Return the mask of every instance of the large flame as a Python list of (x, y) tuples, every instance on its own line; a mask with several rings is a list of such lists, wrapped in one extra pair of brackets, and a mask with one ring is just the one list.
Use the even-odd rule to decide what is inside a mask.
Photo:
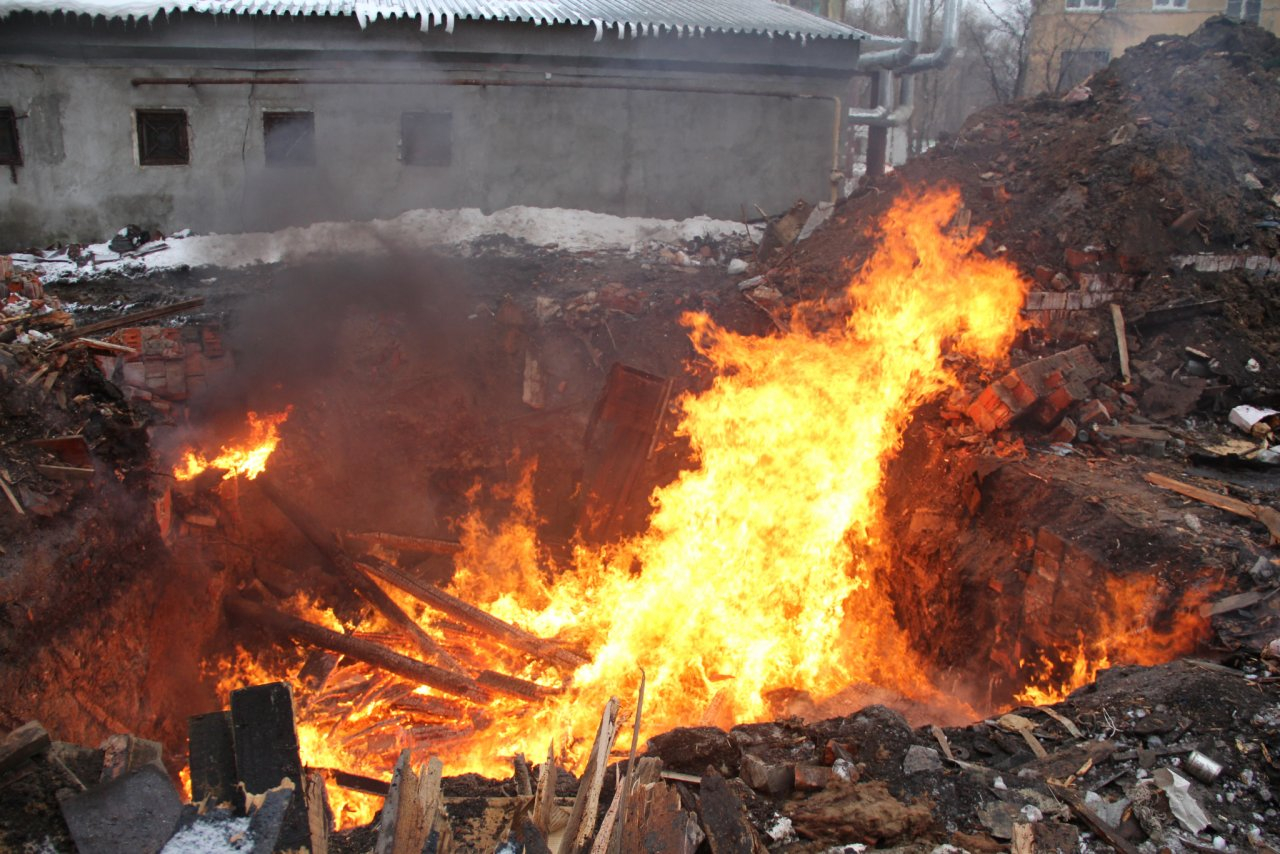
[[(1010, 264), (975, 252), (984, 234), (948, 228), (961, 203), (957, 191), (908, 195), (887, 212), (876, 254), (852, 276), (838, 313), (829, 303), (798, 306), (787, 334), (759, 338), (724, 330), (703, 313), (685, 316), (693, 342), (715, 377), (706, 391), (684, 397), (679, 431), (690, 443), (698, 464), (651, 495), (652, 513), (645, 533), (605, 549), (578, 548), (572, 565), (552, 575), (540, 564), (528, 471), (511, 520), (494, 530), (472, 517), (465, 524), (452, 592), (536, 634), (585, 650), (591, 660), (571, 675), (472, 643), (460, 645), (437, 627), (423, 624), (463, 660), (552, 686), (567, 682), (566, 691), (540, 704), (500, 697), (483, 710), (420, 688), (412, 696), (357, 664), (304, 701), (299, 730), (307, 764), (385, 776), (400, 747), (415, 745), (445, 758), (452, 772), (508, 773), (510, 756), (521, 750), (539, 756), (553, 740), (565, 761), (581, 760), (608, 697), (631, 697), (646, 674), (645, 733), (701, 723), (725, 724), (786, 714), (778, 698), (802, 692), (816, 711), (884, 694), (965, 713), (935, 689), (928, 670), (895, 620), (885, 583), (890, 569), (882, 491), (886, 462), (894, 455), (917, 406), (956, 384), (947, 357), (959, 354), (990, 364), (1006, 356), (1027, 286)], [(348, 822), (367, 821), (377, 801), (338, 805)], [(223, 689), (267, 677), (242, 663)], [(425, 699), (437, 703), (425, 718), (420, 713)], [(360, 630), (389, 632), (369, 621)]]
[(256, 412), (248, 411), (249, 434), (244, 440), (235, 444), (222, 447), (218, 455), (211, 460), (198, 450), (187, 450), (180, 463), (172, 469), (174, 477), (179, 481), (191, 480), (208, 469), (223, 470), (223, 479), (243, 476), (252, 481), (265, 470), (266, 463), (280, 441), (279, 428), (290, 415), (291, 406), (280, 412), (259, 417)]

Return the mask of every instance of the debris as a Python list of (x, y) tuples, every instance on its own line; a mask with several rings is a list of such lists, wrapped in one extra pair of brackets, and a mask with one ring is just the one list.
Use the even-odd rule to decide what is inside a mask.
[(1102, 375), (1102, 369), (1086, 346), (1082, 345), (1027, 364), (1009, 373), (983, 390), (965, 411), (983, 431), (992, 432), (1006, 426), (1015, 418), (1031, 410), (1038, 403), (1042, 404), (1036, 418), (1044, 425), (1053, 424), (1072, 402), (1086, 399), (1089, 395), (1088, 383)]
[(1128, 344), (1125, 329), (1123, 310), (1119, 304), (1111, 303), (1111, 310), (1116, 337), (1120, 364), (1121, 378), (1126, 385), (1131, 383), (1131, 379)]
[(1280, 426), (1280, 411), (1266, 408), (1261, 408), (1243, 404), (1233, 408), (1229, 414), (1229, 422), (1245, 433), (1257, 437), (1265, 437), (1271, 435), (1274, 429)]
[(1160, 487), (1165, 488), (1226, 511), (1261, 522), (1266, 526), (1270, 534), (1272, 545), (1280, 544), (1280, 511), (1264, 505), (1251, 505), (1239, 500), (1184, 483), (1150, 471), (1144, 476), (1148, 482)]
[(0, 778), (7, 774), (32, 757), (44, 752), (49, 748), (51, 741), (48, 733), (38, 721), (31, 721), (10, 732), (0, 744)]
[(152, 765), (147, 765), (137, 770), (61, 800), (60, 804), (62, 815), (79, 851), (97, 854), (152, 854), (159, 851), (174, 833), (182, 810), (180, 799), (166, 772)]
[(1156, 784), (1167, 796), (1171, 811), (1180, 824), (1193, 834), (1198, 834), (1211, 823), (1190, 791), (1190, 782), (1169, 768), (1158, 768), (1152, 776)]
[(471, 678), (426, 663), (413, 660), (371, 642), (336, 632), (239, 597), (231, 596), (224, 600), (224, 608), (233, 616), (278, 633), (339, 653), (399, 675), (417, 684), (428, 685), (452, 696), (468, 697), (483, 703), (487, 696)]
[(417, 854), (427, 849), (444, 854), (453, 850), (452, 838), (441, 790), (443, 763), (434, 756), (416, 772), (411, 768), (411, 751), (406, 749), (401, 752), (395, 768), (390, 789), (382, 813), (374, 854)]

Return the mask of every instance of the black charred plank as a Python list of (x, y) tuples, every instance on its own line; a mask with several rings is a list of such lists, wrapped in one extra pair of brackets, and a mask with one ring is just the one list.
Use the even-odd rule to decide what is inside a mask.
[(216, 803), (232, 802), (237, 776), (231, 714), (228, 710), (208, 714), (193, 716), (188, 719), (189, 759), (192, 801), (198, 803), (211, 795)]

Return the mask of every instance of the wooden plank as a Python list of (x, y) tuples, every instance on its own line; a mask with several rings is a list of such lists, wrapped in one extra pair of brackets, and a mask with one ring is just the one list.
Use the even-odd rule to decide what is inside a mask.
[(640, 476), (656, 436), (670, 391), (669, 379), (616, 363), (611, 368), (603, 391), (590, 420), (585, 440), (586, 450), (577, 528), (579, 534), (587, 543), (602, 543), (624, 533), (647, 513)]
[(1110, 307), (1117, 343), (1122, 380), (1126, 385), (1131, 383), (1131, 376), (1129, 354), (1123, 310), (1119, 304), (1112, 303)]
[(1271, 545), (1280, 545), (1280, 511), (1264, 505), (1252, 505), (1240, 500), (1204, 489), (1149, 471), (1144, 477), (1149, 483), (1178, 493), (1234, 514), (1261, 522), (1267, 527), (1271, 538)]
[(548, 688), (526, 680), (489, 670), (483, 670), (476, 675), (476, 682), (479, 686), (492, 692), (530, 701), (535, 703), (563, 692), (559, 690)]
[(10, 732), (0, 745), (0, 777), (18, 767), (29, 759), (46, 751), (50, 747), (51, 741), (49, 734), (38, 721), (31, 721)]
[(361, 570), (374, 575), (436, 610), (451, 617), (508, 647), (573, 671), (590, 661), (587, 657), (562, 648), (553, 642), (539, 637), (503, 621), (431, 584), (425, 583), (412, 578), (390, 563), (368, 555), (357, 557), (355, 564)]
[(72, 329), (61, 335), (65, 338), (82, 337), (127, 326), (135, 325), (203, 306), (205, 301), (203, 296), (168, 305), (131, 313), (112, 319), (101, 321)]
[(288, 683), (276, 682), (234, 690), (230, 696), (232, 735), (238, 778), (249, 794), (260, 794), (278, 786), (284, 778), (291, 779), (296, 787), (301, 785), (302, 769), (295, 723), (292, 688)]
[(283, 681), (234, 690), (230, 696), (230, 709), (237, 775), (248, 799), (288, 788), (287, 801), (275, 835), (277, 850), (288, 850), (310, 846), (310, 819), (301, 786), (303, 778), (295, 721), (292, 687)]
[[(443, 807), (441, 788), (443, 766), (440, 760), (434, 757), (416, 772), (411, 765), (411, 750), (405, 749), (400, 754), (382, 812), (374, 854), (420, 854), (429, 847), (436, 851), (448, 850), (443, 840), (449, 835), (446, 822), (439, 821)], [(434, 833), (434, 845), (430, 844)]]
[(188, 717), (189, 766), (192, 802), (197, 804), (211, 797), (214, 803), (232, 802), (237, 779), (230, 711), (222, 711)]
[(484, 704), (491, 698), (469, 677), (404, 656), (373, 643), (336, 632), (239, 597), (229, 596), (224, 601), (224, 608), (232, 615), (242, 620), (330, 651), (342, 654), (403, 677), (417, 684), (427, 685), (454, 696), (462, 697)]
[(624, 836), (624, 822), (628, 807), (628, 794), (634, 783), (634, 775), (638, 743), (641, 726), (646, 679), (645, 671), (641, 667), (641, 680), (638, 690), (637, 703), (634, 716), (632, 737), (623, 784), (620, 788), (621, 794), (613, 843), (610, 850), (616, 853), (621, 850)]
[(421, 652), (444, 667), (460, 674), (464, 672), (461, 664), (448, 653), (390, 598), (388, 594), (364, 572), (357, 568), (348, 556), (338, 549), (332, 537), (326, 537), (318, 521), (309, 513), (282, 493), (269, 479), (264, 477), (258, 480), (262, 492), (320, 553), (332, 572), (347, 583), (357, 595), (366, 600), (395, 626), (406, 632)]
[(1086, 806), (1074, 792), (1064, 786), (1048, 783), (1051, 790), (1059, 799), (1066, 803), (1076, 817), (1083, 822), (1109, 845), (1122, 854), (1137, 854), (1137, 848)]
[(702, 777), (698, 802), (698, 810), (700, 821), (710, 847), (711, 854), (762, 854), (766, 849), (750, 823), (745, 809), (739, 798), (731, 792), (724, 778), (715, 772)]
[(460, 542), (441, 538), (401, 535), (382, 532), (358, 532), (344, 531), (340, 533), (345, 549), (349, 540), (369, 545), (383, 546), (403, 553), (422, 554), (453, 555), (461, 552), (462, 546)]
[(679, 794), (675, 786), (659, 781), (638, 786), (631, 791), (628, 810), (624, 817), (623, 834), (619, 854), (693, 854), (703, 838), (696, 816), (682, 808)]
[(558, 772), (555, 762), (554, 741), (549, 742), (546, 760), (541, 767), (531, 817), (532, 823), (543, 837), (549, 836), (555, 804), (555, 794)]
[(608, 761), (608, 756), (618, 732), (619, 701), (611, 697), (605, 706), (587, 767), (583, 773), (567, 825), (557, 854), (579, 854), (589, 836), (594, 831), (599, 803), (599, 797)]
[(309, 854), (328, 854), (329, 837), (332, 829), (331, 812), (328, 805), (324, 778), (319, 771), (311, 771), (306, 776), (304, 783), (304, 799), (307, 807), (309, 836), (311, 844)]

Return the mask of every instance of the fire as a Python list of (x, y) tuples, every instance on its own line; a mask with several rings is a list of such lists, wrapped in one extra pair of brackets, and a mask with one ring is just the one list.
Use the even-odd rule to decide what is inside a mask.
[(1081, 631), (1075, 644), (1041, 654), (1035, 663), (1019, 662), (1035, 672), (1029, 684), (1014, 699), (1026, 705), (1049, 705), (1060, 701), (1077, 689), (1094, 681), (1099, 672), (1113, 666), (1132, 664), (1154, 665), (1188, 652), (1208, 635), (1209, 621), (1201, 616), (1198, 607), (1209, 595), (1209, 590), (1193, 590), (1180, 599), (1176, 610), (1171, 610), (1167, 594), (1162, 596), (1157, 580), (1148, 576), (1108, 579), (1105, 599), (1097, 613), (1101, 625), (1088, 635)]
[[(386, 777), (399, 749), (411, 746), (444, 758), (452, 774), (470, 771), (505, 776), (517, 751), (537, 758), (553, 742), (562, 761), (581, 764), (608, 697), (634, 698), (642, 668), (647, 678), (643, 735), (700, 722), (724, 726), (786, 714), (775, 698), (801, 690), (817, 710), (843, 714), (886, 692), (964, 717), (974, 711), (935, 689), (932, 675), (897, 622), (886, 584), (893, 569), (882, 488), (886, 470), (917, 407), (958, 384), (949, 367), (958, 355), (993, 366), (1011, 347), (1027, 286), (1010, 264), (976, 253), (983, 232), (949, 229), (961, 202), (957, 191), (912, 194), (895, 204), (882, 222), (880, 248), (851, 278), (840, 305), (811, 303), (793, 309), (789, 333), (765, 337), (738, 335), (697, 312), (683, 318), (697, 351), (715, 377), (707, 390), (682, 398), (679, 433), (689, 441), (698, 463), (652, 493), (648, 529), (629, 540), (596, 550), (579, 545), (569, 566), (549, 569), (540, 557), (529, 467), (514, 494), (514, 514), (495, 528), (474, 516), (464, 521), (451, 592), (532, 633), (587, 653), (590, 661), (571, 674), (475, 642), (459, 643), (424, 619), (422, 625), (467, 667), (488, 668), (563, 691), (539, 703), (499, 696), (483, 708), (394, 680), (356, 663), (337, 667), (319, 689), (300, 688), (299, 727), (305, 764)], [(1110, 661), (1137, 654), (1122, 641), (1128, 624), (1117, 624), (1100, 651), (1089, 648), (1081, 679)], [(366, 822), (380, 803), (328, 787), (344, 823)], [(222, 690), (274, 678), (252, 663), (238, 660), (224, 679)], [(350, 630), (377, 633), (409, 655), (417, 654), (375, 617)], [(413, 602), (387, 588), (413, 614)]]
[[(817, 302), (796, 308), (788, 335), (753, 337), (724, 330), (703, 313), (684, 318), (699, 354), (714, 370), (709, 390), (683, 398), (680, 431), (691, 443), (699, 464), (653, 494), (649, 529), (630, 540), (601, 550), (578, 549), (572, 569), (558, 573), (553, 584), (538, 564), (534, 508), (527, 498), (517, 502), (516, 518), (494, 531), (473, 519), (466, 523), (453, 592), (526, 629), (589, 651), (592, 660), (573, 674), (568, 691), (538, 706), (499, 698), (487, 721), (456, 742), (432, 742), (429, 749), (446, 758), (452, 771), (506, 771), (505, 761), (518, 750), (538, 754), (551, 739), (569, 760), (583, 756), (607, 698), (634, 696), (642, 667), (647, 675), (645, 732), (704, 722), (724, 724), (773, 716), (770, 695), (780, 689), (803, 688), (816, 703), (870, 688), (887, 689), (920, 702), (945, 703), (894, 617), (885, 584), (888, 562), (882, 488), (886, 461), (899, 449), (903, 432), (919, 404), (957, 384), (943, 357), (955, 353), (991, 363), (1005, 356), (1012, 341), (1027, 286), (1011, 265), (974, 252), (984, 234), (948, 230), (961, 202), (955, 190), (915, 195), (897, 203), (882, 222), (883, 241), (874, 256), (851, 278), (842, 315)], [(307, 762), (386, 774), (388, 752), (360, 753), (356, 739), (342, 757), (307, 755)], [(493, 668), (552, 686), (567, 676), (513, 660)]]
[(209, 468), (225, 471), (223, 479), (243, 476), (250, 480), (254, 479), (265, 470), (267, 460), (280, 442), (279, 429), (291, 412), (291, 406), (278, 413), (261, 416), (251, 411), (247, 413), (249, 425), (249, 437), (239, 444), (228, 447), (224, 445), (217, 456), (211, 460), (199, 451), (190, 450), (185, 453), (181, 463), (173, 468), (173, 476), (180, 481), (191, 480)]

